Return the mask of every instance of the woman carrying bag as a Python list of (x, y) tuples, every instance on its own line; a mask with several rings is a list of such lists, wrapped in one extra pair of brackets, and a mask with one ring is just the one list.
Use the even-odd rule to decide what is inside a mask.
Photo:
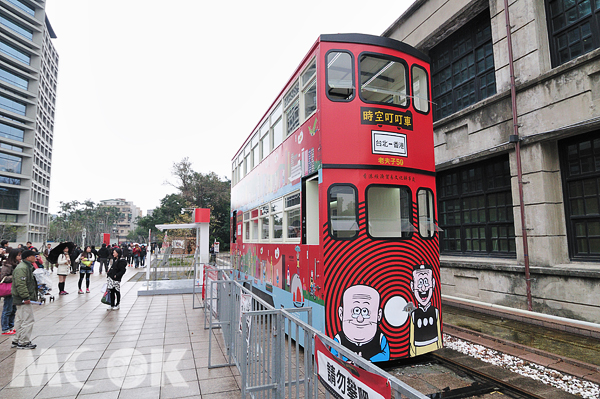
[(107, 288), (110, 292), (111, 306), (107, 311), (119, 309), (121, 295), (120, 294), (120, 282), (127, 269), (127, 260), (123, 258), (121, 249), (115, 248), (113, 251), (113, 263), (107, 274)]
[(85, 275), (86, 281), (86, 292), (90, 293), (89, 287), (90, 285), (90, 275), (93, 271), (92, 270), (92, 266), (96, 259), (95, 255), (92, 252), (91, 246), (87, 246), (83, 252), (79, 255), (76, 262), (80, 264), (79, 271), (80, 275), (78, 283), (79, 290), (78, 294), (83, 294), (82, 287), (82, 282)]
[(71, 261), (70, 258), (69, 249), (66, 245), (63, 251), (59, 256), (57, 262), (57, 273), (59, 281), (59, 295), (66, 295), (69, 293), (65, 291), (65, 282), (70, 270)]
[(12, 281), (12, 275), (14, 270), (21, 260), (21, 249), (11, 249), (7, 259), (2, 267), (0, 274), (0, 285), (2, 285), (4, 289), (8, 286), (8, 296), (4, 296), (4, 303), (1, 320), (2, 330), (2, 335), (15, 335), (14, 324), (16, 312), (16, 307), (13, 303), (13, 299), (11, 295)]

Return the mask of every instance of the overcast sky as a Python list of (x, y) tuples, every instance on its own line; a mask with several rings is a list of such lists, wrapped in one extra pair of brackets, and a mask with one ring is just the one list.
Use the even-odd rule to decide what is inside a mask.
[(362, 33), (379, 35), (404, 12), (413, 0), (356, 1), (352, 0), (257, 1), (149, 0), (48, 0), (46, 8), (49, 19), (58, 37), (53, 42), (60, 56), (50, 199), (50, 213), (57, 213), (61, 202), (123, 198), (142, 208), (143, 213), (158, 206), (165, 195), (176, 191), (165, 182), (174, 180), (171, 174), (173, 164), (188, 156), (195, 170), (204, 173), (213, 172), (230, 179), (231, 159), (321, 33)]

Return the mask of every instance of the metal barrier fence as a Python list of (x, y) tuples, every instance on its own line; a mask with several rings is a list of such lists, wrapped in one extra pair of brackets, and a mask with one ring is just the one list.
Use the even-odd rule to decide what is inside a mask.
[(221, 328), (227, 355), (224, 364), (212, 364), (212, 333), (209, 339), (209, 368), (236, 366), (240, 372), (242, 384), (242, 398), (328, 398), (333, 396), (319, 383), (314, 354), (315, 339), (317, 335), (329, 350), (333, 349), (359, 367), (384, 378), (389, 381), (394, 398), (404, 398), (423, 399), (427, 397), (376, 366), (372, 363), (358, 356), (312, 327), (312, 308), (288, 309), (275, 309), (242, 285), (244, 281), (233, 280), (234, 269), (219, 269), (213, 268), (205, 274), (205, 329)]
[(174, 254), (172, 247), (168, 247), (161, 253), (151, 258), (148, 267), (150, 267), (150, 281), (167, 280), (175, 280), (190, 279), (194, 278), (195, 254)]

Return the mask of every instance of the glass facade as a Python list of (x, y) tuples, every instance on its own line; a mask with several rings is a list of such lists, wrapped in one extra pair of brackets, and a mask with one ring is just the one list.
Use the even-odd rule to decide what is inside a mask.
[(2, 68), (0, 68), (0, 79), (4, 81), (14, 85), (24, 90), (28, 90), (28, 80), (25, 79), (17, 75)]
[(8, 172), (13, 173), (21, 173), (22, 159), (20, 157), (0, 152), (0, 171)]
[(35, 16), (35, 11), (33, 8), (18, 0), (7, 0), (7, 1), (23, 11), (32, 16)]
[(10, 139), (18, 141), (23, 142), (24, 138), (24, 130), (22, 129), (17, 128), (1, 123), (0, 124), (0, 136)]
[(31, 57), (27, 54), (2, 41), (0, 39), (0, 52), (10, 56), (15, 59), (24, 63), (30, 66)]
[(30, 30), (13, 21), (13, 20), (4, 16), (0, 14), (0, 24), (1, 24), (7, 27), (13, 31), (26, 38), (30, 40), (33, 40), (33, 31)]
[(0, 187), (0, 209), (14, 210), (18, 210), (19, 207), (20, 191), (19, 189)]
[(22, 103), (8, 98), (0, 95), (0, 108), (25, 116), (26, 110), (26, 105)]

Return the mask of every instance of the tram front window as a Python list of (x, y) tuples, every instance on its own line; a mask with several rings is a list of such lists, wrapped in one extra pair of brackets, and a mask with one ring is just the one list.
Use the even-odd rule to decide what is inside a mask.
[(331, 230), (331, 235), (336, 238), (354, 238), (358, 233), (358, 229), (356, 190), (353, 186), (345, 185), (334, 185), (329, 190), (329, 211)]
[(369, 235), (375, 238), (393, 238), (408, 237), (410, 233), (416, 231), (411, 222), (410, 210), (411, 208), (411, 196), (408, 188), (399, 186), (372, 186), (367, 189), (367, 209), (368, 229)]
[(407, 106), (407, 70), (404, 64), (400, 60), (380, 55), (376, 56), (372, 55), (363, 55), (360, 59), (360, 95), (363, 101), (370, 103), (392, 104), (402, 106)]

